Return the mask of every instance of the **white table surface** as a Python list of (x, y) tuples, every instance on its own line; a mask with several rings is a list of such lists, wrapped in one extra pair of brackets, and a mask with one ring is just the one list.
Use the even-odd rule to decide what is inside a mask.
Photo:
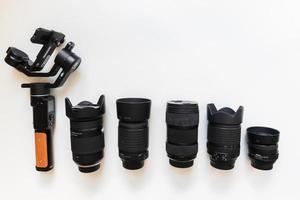
[[(300, 0), (254, 0), (250, 1), (232, 0), (148, 0), (94, 0), (86, 1), (74, 0), (28, 1), (0, 0), (0, 7), (0, 111), (0, 124), (1, 128), (0, 141), (0, 199), (73, 199), (144, 199), (245, 199), (299, 199), (300, 157), (299, 111), (300, 95), (299, 73), (300, 61)], [(55, 169), (48, 173), (35, 172), (34, 142), (32, 122), (32, 109), (30, 105), (29, 90), (20, 88), (21, 83), (36, 81), (18, 72), (3, 61), (6, 49), (11, 45), (26, 51), (33, 60), (41, 46), (30, 43), (30, 38), (37, 27), (52, 29), (66, 33), (66, 41), (74, 41), (76, 45), (73, 51), (82, 57), (82, 64), (75, 73), (71, 75), (64, 86), (54, 91), (57, 105), (56, 126), (54, 139)], [(92, 174), (81, 174), (72, 160), (70, 146), (69, 120), (65, 115), (64, 98), (69, 97), (75, 103), (84, 100), (96, 101), (101, 93), (106, 95), (105, 142), (105, 157), (100, 170)], [(115, 100), (121, 97), (147, 97), (153, 99), (150, 124), (150, 156), (144, 168), (135, 172), (128, 171), (122, 168), (117, 146), (117, 124)], [(166, 102), (173, 99), (185, 99), (198, 101), (200, 107), (199, 152), (193, 168), (186, 170), (175, 169), (169, 166), (165, 150), (166, 129), (165, 120), (165, 110)], [(218, 107), (229, 106), (236, 109), (239, 105), (245, 106), (244, 121), (242, 128), (241, 154), (236, 163), (234, 170), (224, 172), (210, 167), (206, 148), (206, 103), (215, 102)], [(270, 126), (281, 130), (281, 136), (279, 144), (280, 156), (272, 171), (266, 172), (253, 169), (247, 157), (245, 137), (245, 128), (254, 125)], [(51, 66), (54, 58), (46, 65)]]

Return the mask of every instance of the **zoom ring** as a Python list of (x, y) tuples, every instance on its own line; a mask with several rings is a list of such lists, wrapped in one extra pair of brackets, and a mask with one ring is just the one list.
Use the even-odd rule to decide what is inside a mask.
[(208, 124), (208, 132), (211, 133), (207, 135), (208, 142), (210, 142), (218, 144), (229, 145), (238, 144), (240, 143), (241, 135), (241, 127), (240, 125), (234, 126), (226, 126), (222, 125)]
[[(148, 137), (149, 131), (148, 127), (144, 127), (137, 129), (129, 129), (125, 127), (119, 126), (119, 140), (118, 144), (119, 146), (119, 150), (124, 152), (133, 153), (143, 152), (147, 150), (148, 146)], [(139, 125), (141, 124), (137, 124), (135, 125)]]
[(172, 113), (168, 113), (167, 111), (166, 116), (166, 123), (169, 125), (183, 127), (188, 127), (197, 126), (199, 122), (199, 114), (197, 113), (182, 114)]

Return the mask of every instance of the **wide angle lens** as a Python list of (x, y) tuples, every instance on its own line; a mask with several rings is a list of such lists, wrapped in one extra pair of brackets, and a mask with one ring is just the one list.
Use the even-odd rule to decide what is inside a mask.
[(103, 116), (105, 112), (105, 105), (104, 94), (99, 99), (97, 104), (94, 104), (88, 101), (82, 101), (77, 106), (73, 106), (67, 97), (65, 101), (66, 107), (66, 114), (70, 119), (71, 141), (71, 146), (73, 157), (74, 162), (78, 165), (80, 171), (86, 173), (92, 172), (97, 170), (100, 166), (100, 162), (103, 157), (104, 145)]
[(236, 112), (232, 109), (227, 107), (217, 110), (214, 104), (207, 104), (207, 117), (209, 122), (207, 132), (207, 150), (210, 156), (210, 162), (212, 166), (218, 169), (227, 170), (234, 168), (235, 162), (240, 153), (241, 126), (242, 121), (243, 117), (243, 108), (241, 105)]

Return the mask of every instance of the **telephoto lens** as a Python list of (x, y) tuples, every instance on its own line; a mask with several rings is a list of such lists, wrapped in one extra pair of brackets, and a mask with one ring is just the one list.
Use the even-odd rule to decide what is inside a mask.
[(118, 139), (119, 155), (122, 161), (124, 168), (131, 170), (139, 169), (144, 166), (144, 160), (148, 158), (148, 147), (149, 133), (148, 120), (150, 116), (151, 100), (143, 98), (124, 98), (116, 100), (117, 110), (117, 115), (119, 120), (118, 135)]
[(169, 101), (167, 104), (166, 114), (167, 132), (166, 150), (169, 158), (169, 163), (173, 166), (179, 168), (187, 168), (192, 166), (196, 157), (198, 150), (198, 132), (199, 116), (199, 112), (198, 103), (191, 101), (186, 101), (177, 100), (173, 101)]
[(210, 157), (210, 162), (212, 166), (218, 169), (224, 170), (228, 170), (233, 169), (236, 160), (240, 153), (241, 124), (243, 117), (243, 108), (241, 105), (236, 112), (230, 108), (226, 107), (219, 110), (217, 110), (214, 104), (208, 104), (207, 107), (208, 129), (207, 130), (207, 150)]
[(101, 160), (103, 158), (104, 142), (103, 120), (103, 116), (105, 112), (105, 102), (104, 95), (101, 95), (96, 105), (88, 101), (82, 101), (77, 106), (73, 106), (68, 98), (65, 99), (66, 113), (67, 117), (70, 119), (71, 141), (71, 146), (73, 157), (74, 162), (78, 165), (80, 171), (84, 173), (94, 172), (99, 169)]
[(279, 131), (275, 129), (266, 127), (261, 127), (255, 126), (257, 127), (250, 127), (247, 129), (248, 151), (248, 155), (251, 161), (251, 164), (254, 168), (262, 170), (271, 170), (273, 167), (273, 165), (278, 158), (279, 154), (278, 151)]

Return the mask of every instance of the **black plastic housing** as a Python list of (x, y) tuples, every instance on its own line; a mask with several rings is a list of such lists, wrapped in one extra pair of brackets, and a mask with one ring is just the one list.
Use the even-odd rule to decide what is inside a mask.
[(50, 89), (48, 83), (35, 83), (30, 85), (31, 105), (33, 109), (33, 124), (35, 131), (35, 140), (36, 162), (36, 171), (50, 171), (53, 167), (53, 156), (52, 135), (55, 122), (55, 100), (54, 96), (50, 95)]
[(275, 163), (279, 156), (278, 149), (278, 144), (280, 132), (277, 130), (272, 128), (256, 126), (257, 127), (249, 127), (247, 130), (248, 151), (248, 155), (251, 161), (251, 164), (254, 168), (262, 170), (269, 170), (273, 169), (273, 164)]
[(148, 120), (150, 116), (151, 100), (143, 98), (125, 98), (116, 100), (117, 108), (117, 115), (119, 120), (118, 135), (118, 139), (119, 155), (122, 161), (124, 168), (132, 170), (139, 169), (144, 166), (144, 160), (148, 158), (149, 129), (148, 124)]
[(198, 103), (191, 101), (185, 101), (178, 100), (174, 101), (169, 101), (167, 104), (166, 114), (167, 132), (166, 150), (169, 158), (169, 162), (172, 166), (180, 168), (186, 168), (192, 166), (196, 157), (198, 150), (198, 132), (199, 116), (199, 112)]
[(35, 32), (31, 39), (31, 42), (37, 44), (42, 44), (43, 46), (36, 57), (35, 61), (31, 61), (28, 55), (24, 52), (14, 47), (9, 47), (7, 51), (7, 56), (5, 60), (8, 64), (14, 67), (19, 70), (37, 71), (41, 71), (42, 70), (52, 54), (56, 48), (60, 46), (64, 41), (65, 35), (59, 32), (42, 28), (38, 28)]
[(233, 169), (236, 160), (240, 153), (241, 124), (243, 117), (243, 108), (241, 105), (236, 112), (230, 108), (226, 107), (219, 110), (217, 110), (214, 104), (207, 104), (207, 117), (209, 122), (207, 132), (207, 150), (210, 156), (210, 162), (212, 166), (218, 169), (227, 170)]
[(80, 171), (86, 173), (93, 172), (100, 168), (100, 162), (103, 157), (104, 153), (103, 154), (105, 144), (104, 141), (103, 118), (105, 111), (105, 104), (104, 95), (101, 95), (99, 99), (97, 105), (87, 101), (82, 101), (77, 106), (73, 106), (68, 98), (65, 99), (66, 113), (67, 117), (70, 119), (71, 141), (71, 146), (73, 158), (74, 162), (78, 165)]
[[(9, 48), (7, 52), (7, 56), (5, 57), (5, 61), (10, 65), (15, 67), (18, 70), (26, 75), (30, 77), (52, 77), (57, 75), (57, 76), (56, 80), (52, 83), (47, 83), (49, 84), (49, 88), (54, 88), (61, 87), (65, 82), (71, 73), (75, 71), (79, 66), (81, 62), (81, 58), (78, 56), (73, 52), (72, 51), (75, 45), (73, 42), (69, 42), (57, 55), (55, 58), (53, 66), (49, 72), (41, 72), (31, 71), (28, 69), (19, 64), (14, 65), (11, 60), (12, 59), (10, 54), (12, 50)], [(30, 87), (29, 84), (23, 84), (23, 87)]]

